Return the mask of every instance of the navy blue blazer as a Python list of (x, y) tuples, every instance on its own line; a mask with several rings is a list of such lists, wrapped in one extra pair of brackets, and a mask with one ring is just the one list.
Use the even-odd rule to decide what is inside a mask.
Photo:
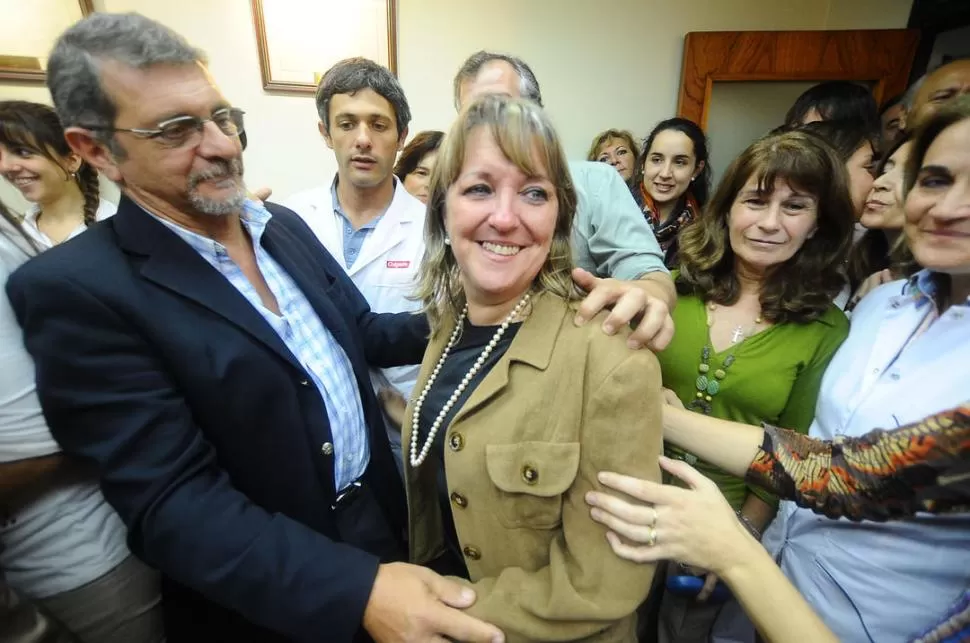
[[(378, 565), (377, 558), (340, 542), (330, 507), (335, 497), (332, 449), (321, 449), (332, 438), (323, 400), (307, 373), (264, 319), (231, 284), (177, 236), (125, 197), (115, 216), (26, 263), (8, 279), (7, 292), (25, 334), (26, 346), (36, 362), (39, 397), (49, 426), (66, 453), (96, 462), (105, 496), (127, 524), (131, 551), (164, 573), (169, 641), (351, 641), (357, 636)], [(424, 316), (374, 314), (348, 277), (302, 221), (286, 208), (267, 204), (272, 215), (261, 244), (289, 273), (352, 361), (369, 430), (371, 457), (366, 476), (393, 527), (404, 536), (407, 518), (403, 489), (389, 448), (379, 405), (369, 383), (368, 368), (420, 363), (429, 331)]]

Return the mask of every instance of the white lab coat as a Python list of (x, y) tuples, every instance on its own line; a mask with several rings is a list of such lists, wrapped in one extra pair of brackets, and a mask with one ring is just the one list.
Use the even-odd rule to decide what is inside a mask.
[[(374, 311), (380, 313), (414, 312), (420, 309), (420, 302), (408, 298), (416, 291), (418, 273), (425, 249), (424, 238), (425, 205), (407, 192), (400, 181), (395, 181), (396, 187), (390, 206), (363, 244), (359, 256), (347, 272)], [(343, 219), (334, 212), (331, 190), (332, 181), (322, 186), (293, 195), (283, 204), (303, 218), (321, 242), (344, 268)], [(417, 377), (419, 365), (384, 369), (379, 373), (404, 396), (409, 399)], [(380, 377), (372, 377), (377, 388), (381, 385)]]

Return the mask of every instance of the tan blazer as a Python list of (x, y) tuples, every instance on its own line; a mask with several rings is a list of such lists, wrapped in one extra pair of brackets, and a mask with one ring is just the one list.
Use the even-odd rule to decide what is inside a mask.
[[(609, 549), (605, 528), (591, 519), (583, 494), (602, 489), (595, 476), (601, 470), (611, 470), (659, 482), (658, 457), (662, 451), (661, 376), (657, 358), (647, 350), (633, 351), (626, 347), (627, 331), (610, 338), (601, 331), (603, 316), (581, 328), (574, 325), (575, 307), (550, 294), (534, 299), (533, 308), (505, 354), (480, 383), (446, 429), (444, 461), (456, 530), (477, 598), (469, 613), (501, 628), (509, 641), (635, 641), (635, 609), (646, 598), (655, 567), (621, 560)], [(432, 458), (415, 470), (408, 461), (413, 407), (409, 407), (403, 435), (412, 563), (425, 564), (443, 553), (444, 539)], [(419, 374), (415, 397), (419, 394), (453, 330), (453, 325), (432, 338)], [(421, 426), (419, 447), (427, 437), (428, 427)]]

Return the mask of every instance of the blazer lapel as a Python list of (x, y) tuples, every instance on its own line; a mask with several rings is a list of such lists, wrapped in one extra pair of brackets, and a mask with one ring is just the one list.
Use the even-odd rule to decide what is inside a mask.
[(323, 324), (343, 349), (350, 359), (357, 373), (369, 371), (363, 355), (359, 353), (351, 336), (347, 321), (325, 292), (334, 283), (332, 278), (313, 269), (319, 265), (319, 259), (306, 254), (306, 246), (293, 236), (293, 232), (274, 217), (268, 223), (262, 238), (262, 245), (285, 270), (294, 281), (307, 299)]
[[(526, 363), (542, 371), (548, 367), (564, 316), (569, 312), (558, 297), (551, 295), (541, 295), (533, 299), (531, 314), (523, 323), (506, 353), (485, 376), (462, 407), (455, 415), (452, 424), (456, 423), (464, 417), (500, 393), (508, 385), (510, 365), (514, 362)], [(445, 336), (450, 336), (451, 328)]]
[(117, 214), (112, 219), (121, 246), (129, 252), (146, 256), (141, 272), (143, 277), (221, 316), (250, 335), (299, 370), (305, 371), (277, 334), (261, 315), (231, 283), (210, 265), (193, 249), (127, 197), (122, 197)]

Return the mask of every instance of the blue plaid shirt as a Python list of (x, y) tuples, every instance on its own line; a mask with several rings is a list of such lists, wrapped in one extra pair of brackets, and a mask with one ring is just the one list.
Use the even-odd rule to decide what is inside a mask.
[(277, 301), (280, 317), (264, 307), (257, 292), (222, 244), (160, 218), (154, 217), (181, 238), (232, 284), (264, 318), (311, 377), (324, 401), (332, 435), (334, 450), (334, 473), (336, 490), (341, 490), (363, 474), (369, 461), (369, 444), (362, 404), (353, 369), (348, 356), (319, 318), (302, 291), (287, 273), (261, 245), (261, 238), (272, 215), (262, 205), (246, 200), (240, 218), (252, 240), (258, 268)]

